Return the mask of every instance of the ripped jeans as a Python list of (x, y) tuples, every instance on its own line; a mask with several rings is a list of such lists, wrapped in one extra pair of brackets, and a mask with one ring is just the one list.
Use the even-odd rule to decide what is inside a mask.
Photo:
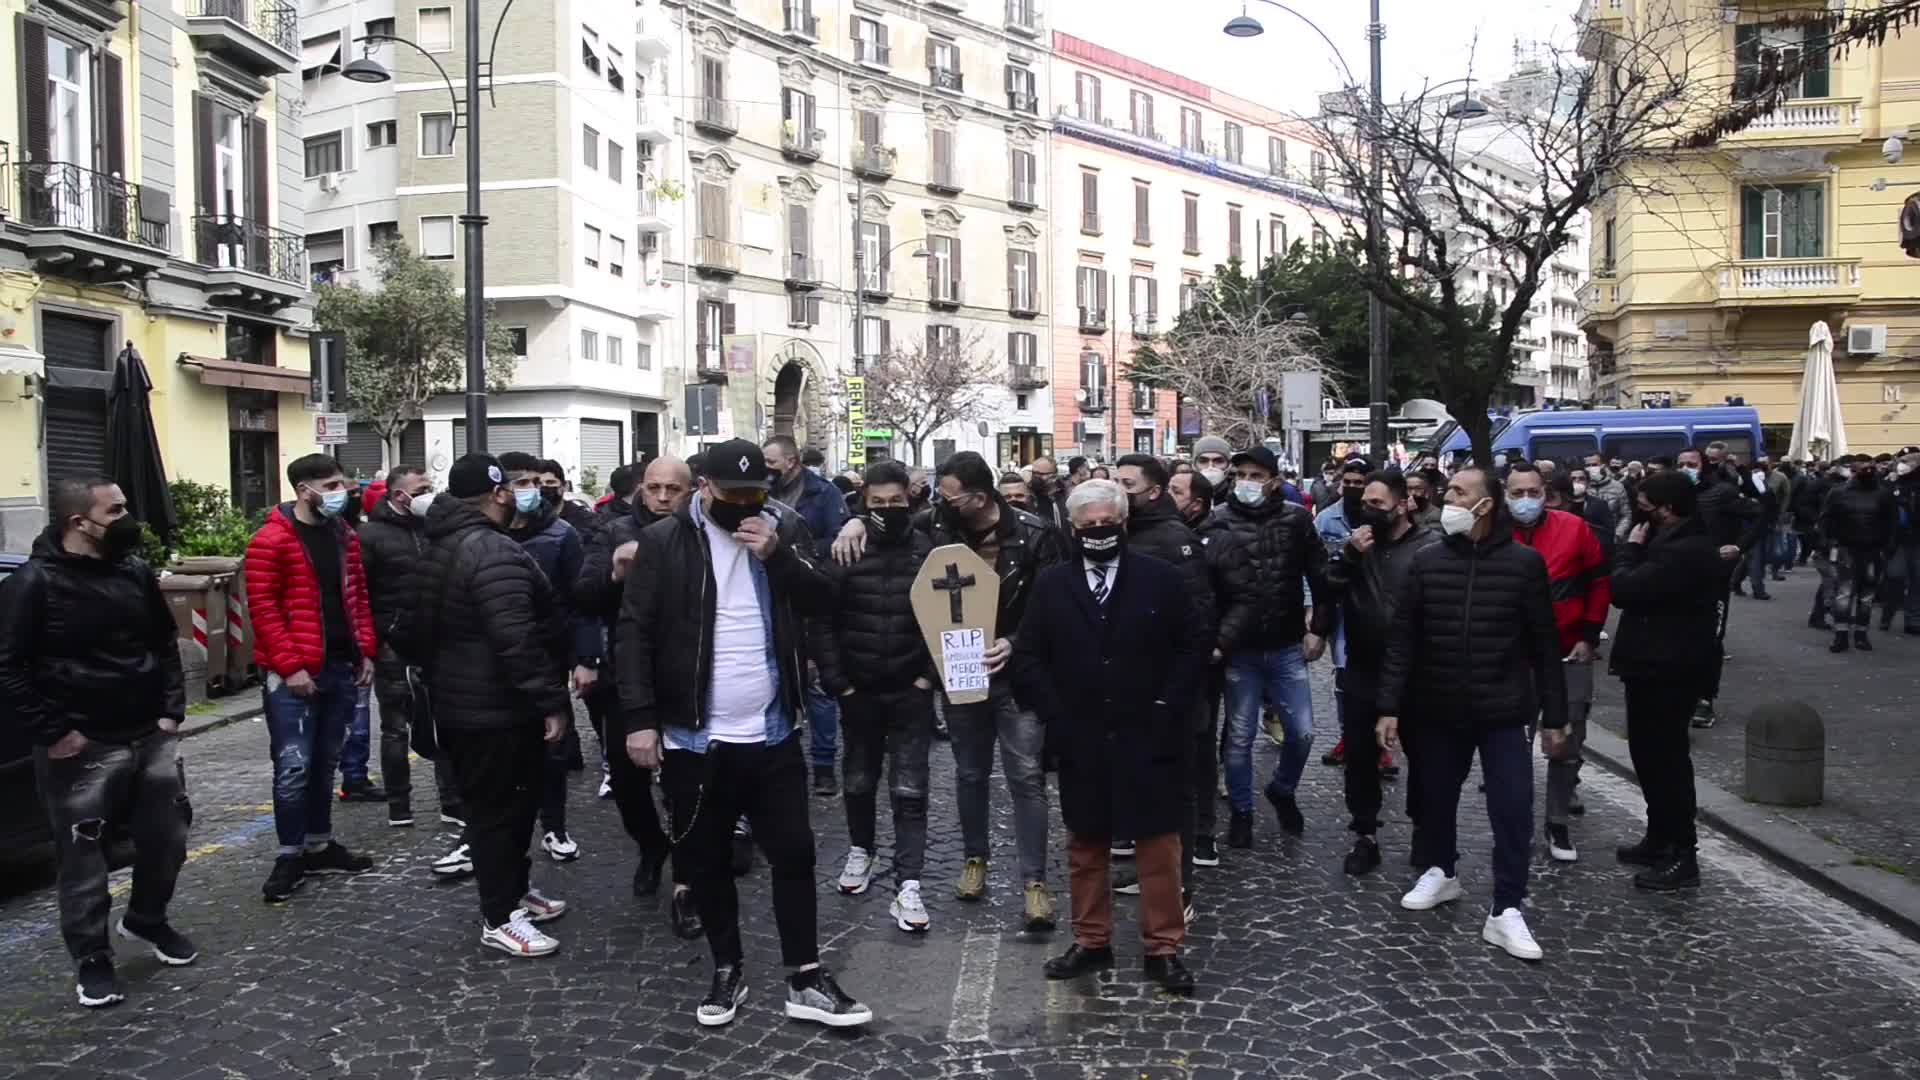
[(330, 839), (334, 776), (342, 745), (359, 697), (352, 666), (332, 663), (313, 677), (314, 691), (305, 699), (294, 694), (280, 677), (270, 674), (263, 690), (265, 714), (274, 769), (273, 810), (280, 855), (291, 855), (322, 846)]
[(33, 754), (34, 771), (56, 842), (60, 925), (65, 944), (75, 961), (110, 950), (108, 926), (110, 908), (108, 843), (115, 825), (123, 826), (134, 842), (133, 885), (125, 918), (135, 926), (163, 924), (186, 853), (186, 840), (193, 813), (186, 792), (178, 737), (158, 731), (126, 745), (89, 741), (75, 757), (53, 760), (37, 747)]

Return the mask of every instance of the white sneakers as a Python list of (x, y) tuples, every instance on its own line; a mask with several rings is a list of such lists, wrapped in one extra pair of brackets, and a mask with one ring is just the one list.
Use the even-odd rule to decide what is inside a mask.
[(890, 914), (900, 930), (911, 933), (923, 933), (928, 931), (930, 924), (929, 916), (922, 900), (918, 881), (905, 881), (901, 886), (889, 909)]
[(1482, 936), (1486, 942), (1500, 947), (1514, 957), (1529, 961), (1537, 961), (1543, 958), (1543, 951), (1532, 935), (1519, 909), (1510, 907), (1495, 915), (1490, 915), (1485, 923)]
[(1424, 911), (1457, 900), (1464, 894), (1457, 877), (1449, 876), (1437, 866), (1427, 870), (1401, 899), (1401, 906), (1407, 910)]
[(536, 923), (546, 922), (558, 918), (568, 910), (568, 905), (565, 901), (546, 897), (535, 888), (530, 888), (520, 901), (520, 909), (526, 912), (530, 920)]
[(482, 944), (517, 957), (528, 958), (548, 955), (557, 950), (559, 943), (535, 926), (528, 912), (523, 909), (516, 909), (506, 923), (498, 927), (488, 927), (483, 924), (481, 939)]
[(857, 846), (851, 848), (837, 883), (840, 891), (847, 895), (857, 895), (865, 892), (871, 883), (872, 871), (872, 855), (865, 849)]
[(572, 840), (567, 833), (549, 831), (544, 834), (541, 846), (554, 862), (572, 861), (578, 858), (580, 853), (578, 844)]
[(610, 776), (610, 772), (603, 770), (597, 793), (597, 797), (603, 800), (612, 797), (612, 790)]
[(473, 873), (473, 866), (469, 845), (463, 843), (458, 845), (446, 854), (433, 862), (431, 868), (436, 875), (451, 876)]

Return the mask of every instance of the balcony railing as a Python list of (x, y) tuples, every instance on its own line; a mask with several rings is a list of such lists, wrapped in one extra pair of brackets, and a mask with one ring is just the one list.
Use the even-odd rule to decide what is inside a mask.
[(694, 119), (695, 128), (728, 135), (738, 133), (738, 108), (733, 104), (720, 98), (703, 98)]
[(931, 279), (928, 300), (930, 306), (949, 308), (961, 307), (963, 294), (962, 283), (958, 277), (948, 279), (937, 278)]
[(1756, 117), (1740, 134), (1805, 134), (1856, 128), (1861, 124), (1860, 99), (1856, 98), (1788, 99), (1766, 114)]
[(790, 158), (808, 161), (817, 160), (821, 155), (826, 133), (819, 129), (810, 129), (798, 127), (791, 121), (784, 121), (783, 125), (782, 138), (782, 150), (784, 155)]
[(1006, 9), (1006, 30), (1027, 35), (1034, 35), (1040, 33), (1040, 21), (1041, 13), (1039, 0), (1007, 0)]
[(258, 0), (187, 0), (187, 14), (189, 18), (224, 18), (238, 24), (282, 51), (297, 55), (300, 51), (297, 8), (292, 4), (262, 2)]
[(1016, 181), (1011, 186), (1007, 200), (1010, 205), (1017, 208), (1032, 209), (1037, 208), (1037, 199), (1036, 184), (1022, 181)]
[(956, 69), (949, 69), (935, 66), (929, 68), (929, 78), (932, 88), (957, 92), (963, 92), (963, 77), (962, 72)]
[(889, 45), (862, 39), (854, 39), (854, 57), (856, 62), (883, 67), (891, 67), (891, 51)]
[(785, 20), (785, 32), (789, 35), (803, 38), (812, 41), (818, 41), (818, 19), (809, 9), (808, 5), (790, 1), (783, 5)]
[(1722, 302), (1763, 302), (1856, 295), (1861, 289), (1861, 270), (1858, 258), (1816, 258), (1812, 259), (1781, 259), (1741, 260), (1724, 265), (1719, 272), (1719, 292)]
[(6, 180), (10, 195), (18, 193), (18, 220), (31, 227), (72, 230), (163, 251), (169, 250), (169, 211), (150, 205), (146, 216), (142, 214), (143, 194), (149, 203), (165, 198), (162, 193), (143, 191), (142, 186), (108, 174), (67, 164), (18, 162), (11, 166), (12, 174)]
[(1151, 338), (1158, 335), (1158, 319), (1156, 314), (1135, 314), (1131, 316), (1131, 327), (1133, 335), (1138, 338)]
[(950, 163), (936, 163), (931, 170), (926, 186), (933, 191), (950, 194), (957, 194), (963, 190), (956, 168)]
[(1042, 388), (1049, 384), (1047, 369), (1039, 364), (1010, 364), (1008, 378), (1009, 388), (1015, 391), (1024, 391)]
[(722, 238), (709, 236), (701, 236), (694, 239), (693, 262), (697, 269), (714, 272), (735, 273), (739, 268), (739, 244)]
[(785, 281), (799, 285), (810, 285), (818, 283), (823, 280), (824, 270), (821, 260), (809, 254), (796, 252), (787, 254), (786, 261)]
[(1028, 92), (1010, 91), (1008, 95), (1008, 106), (1010, 110), (1035, 115), (1038, 111), (1038, 99), (1037, 94)]
[(860, 275), (861, 279), (860, 288), (863, 293), (872, 297), (883, 298), (890, 297), (892, 293), (891, 271), (885, 269), (875, 268), (863, 268)]
[(261, 222), (228, 215), (196, 215), (193, 219), (195, 238), (195, 258), (203, 267), (240, 270), (297, 285), (308, 283), (305, 236), (273, 228)]
[(1016, 288), (1008, 289), (1009, 300), (1008, 305), (1010, 313), (1029, 315), (1038, 313), (1038, 302), (1036, 292), (1031, 288)]
[(1108, 327), (1108, 313), (1105, 307), (1092, 307), (1083, 305), (1078, 308), (1079, 317), (1078, 322), (1079, 328), (1085, 333), (1104, 333)]
[(856, 144), (852, 157), (851, 168), (857, 173), (866, 177), (883, 179), (893, 177), (898, 156), (892, 147), (874, 145)]

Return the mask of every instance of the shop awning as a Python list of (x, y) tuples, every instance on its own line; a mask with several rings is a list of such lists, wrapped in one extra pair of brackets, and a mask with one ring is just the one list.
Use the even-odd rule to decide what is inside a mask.
[(32, 377), (44, 376), (45, 366), (45, 359), (42, 353), (27, 347), (13, 344), (0, 344), (0, 375), (20, 375)]
[(340, 66), (341, 37), (337, 32), (307, 40), (302, 44), (301, 67), (303, 71), (327, 67), (337, 70)]
[(195, 356), (183, 352), (177, 359), (181, 366), (196, 369), (204, 385), (269, 391), (307, 396), (311, 391), (311, 376), (306, 372), (283, 369), (264, 365)]

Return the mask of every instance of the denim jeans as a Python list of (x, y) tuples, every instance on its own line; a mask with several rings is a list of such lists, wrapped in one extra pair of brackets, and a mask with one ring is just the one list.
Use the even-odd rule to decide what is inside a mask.
[(830, 768), (835, 764), (839, 719), (839, 707), (833, 697), (820, 686), (817, 675), (811, 675), (805, 694), (809, 742), (809, 758), (813, 768)]
[(179, 871), (186, 860), (186, 840), (193, 813), (186, 792), (178, 737), (157, 731), (126, 745), (88, 741), (76, 756), (55, 760), (35, 748), (33, 765), (45, 810), (53, 831), (58, 861), (58, 900), (62, 935), (73, 960), (110, 951), (108, 928), (111, 899), (108, 887), (109, 862), (106, 848), (110, 822), (125, 820), (133, 838), (135, 852), (131, 893), (125, 919), (136, 927), (164, 923)]
[(331, 839), (331, 816), (334, 775), (338, 758), (360, 694), (350, 664), (331, 664), (313, 678), (313, 691), (306, 699), (295, 695), (280, 677), (270, 674), (262, 691), (274, 770), (273, 806), (279, 854), (296, 854)]
[(990, 800), (988, 785), (997, 741), (1012, 800), (1017, 851), (1022, 882), (1045, 881), (1047, 854), (1048, 808), (1042, 761), (1044, 730), (1036, 714), (1020, 708), (1014, 700), (1010, 679), (1004, 672), (991, 678), (989, 701), (958, 705), (948, 702), (945, 707), (956, 771), (956, 801), (962, 826), (964, 856), (985, 858), (990, 855), (988, 811)]
[(1767, 568), (1769, 560), (1767, 556), (1767, 544), (1764, 540), (1756, 543), (1748, 553), (1743, 568), (1747, 572), (1752, 594), (1757, 597), (1767, 595), (1766, 585), (1767, 581)]
[(1274, 708), (1282, 715), (1285, 737), (1278, 763), (1268, 785), (1268, 792), (1279, 797), (1293, 797), (1310, 755), (1313, 738), (1312, 695), (1303, 648), (1299, 644), (1274, 649), (1238, 652), (1228, 659), (1226, 677), (1228, 728), (1224, 763), (1231, 809), (1236, 813), (1250, 813), (1253, 808), (1252, 775), (1253, 747), (1263, 704)]
[(371, 688), (358, 688), (354, 711), (343, 742), (338, 761), (339, 773), (343, 787), (362, 785), (369, 781), (369, 765), (371, 757)]
[(851, 845), (873, 853), (876, 847), (877, 788), (884, 759), (887, 771), (894, 833), (894, 875), (896, 884), (921, 880), (926, 846), (933, 691), (910, 688), (896, 691), (859, 691), (841, 699), (845, 740), (844, 797)]
[(1790, 525), (1782, 525), (1774, 530), (1770, 547), (1769, 568), (1778, 573), (1790, 568), (1794, 565), (1798, 540), (1798, 536)]

